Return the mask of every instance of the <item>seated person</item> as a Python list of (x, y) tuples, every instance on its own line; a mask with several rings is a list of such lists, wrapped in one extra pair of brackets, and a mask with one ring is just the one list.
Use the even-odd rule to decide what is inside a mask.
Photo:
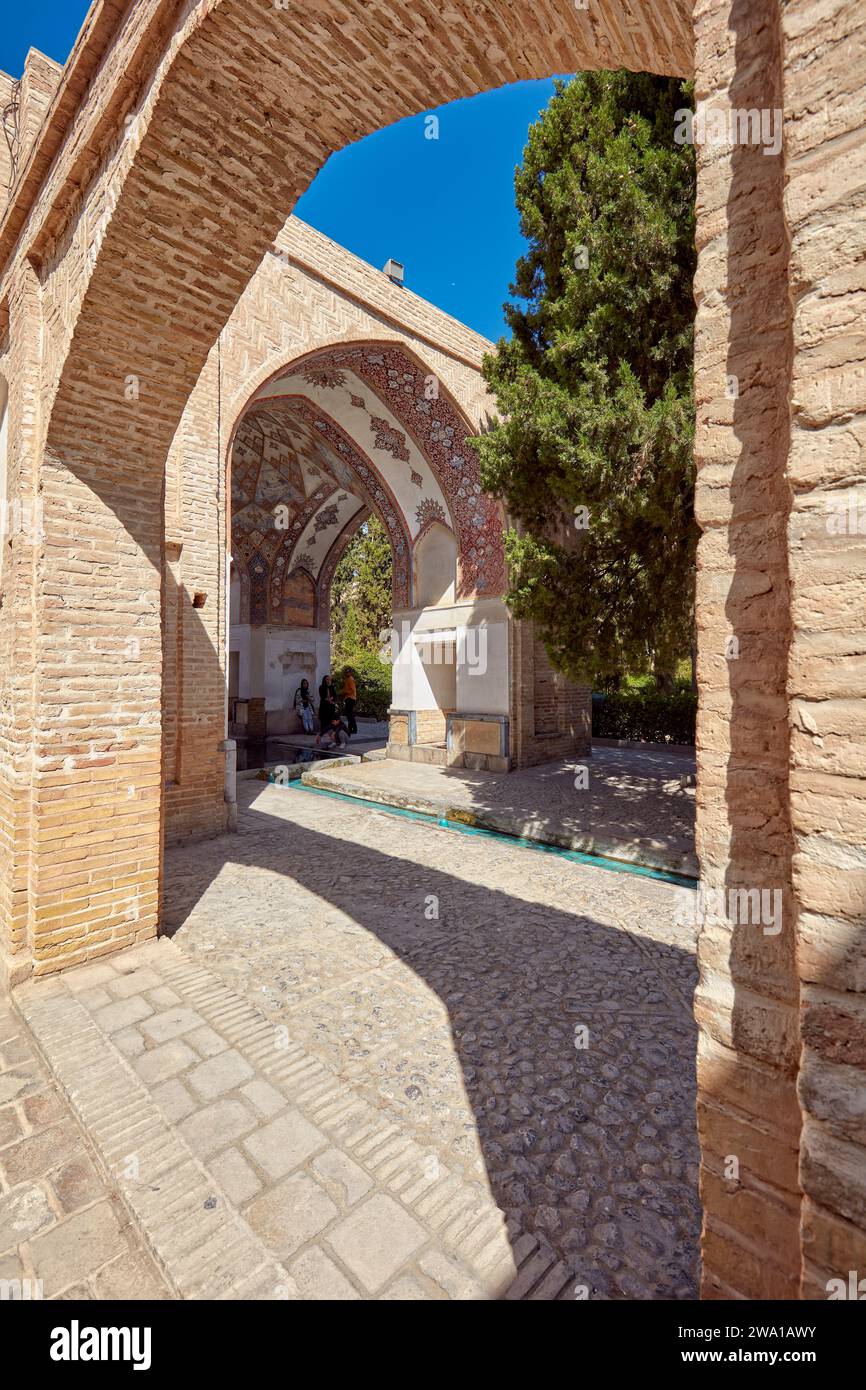
[(335, 712), (328, 727), (316, 737), (316, 745), (324, 750), (329, 750), (337, 748), (343, 749), (348, 745), (349, 737), (348, 731), (340, 716)]

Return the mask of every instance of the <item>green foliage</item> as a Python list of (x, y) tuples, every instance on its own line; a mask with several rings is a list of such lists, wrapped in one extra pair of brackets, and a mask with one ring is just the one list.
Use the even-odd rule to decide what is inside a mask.
[(361, 653), (378, 654), (382, 645), (380, 634), (383, 629), (390, 629), (392, 621), (392, 551), (387, 532), (377, 517), (372, 516), (364, 522), (348, 545), (335, 570), (331, 588), (331, 606), (332, 662), (335, 667), (353, 661)]
[(504, 499), (512, 522), (505, 541), (510, 577), (508, 601), (515, 615), (535, 620), (556, 666), (582, 679), (616, 671), (671, 673), (688, 648), (692, 619), (696, 526), (693, 516), (693, 303), (695, 177), (693, 148), (674, 144), (675, 110), (690, 104), (690, 89), (676, 80), (623, 72), (583, 74), (558, 86), (549, 106), (530, 130), (522, 167), (515, 172), (516, 200), (529, 251), (518, 263), (512, 294), (522, 301), (505, 307), (513, 335), (484, 360), (484, 376), (496, 398), (502, 419), (478, 439), (484, 487)]
[(655, 675), (650, 673), (620, 675), (599, 679), (596, 686), (597, 690), (609, 692), (660, 694), (671, 693), (675, 690), (688, 692), (692, 691), (690, 660), (683, 660), (678, 663), (675, 671), (667, 683), (667, 690), (661, 689)]
[(654, 689), (636, 691), (621, 691), (593, 699), (592, 732), (594, 738), (607, 738), (660, 743), (694, 744), (697, 702), (696, 697), (690, 690), (680, 689), (669, 695)]
[(378, 655), (383, 645), (380, 634), (392, 625), (392, 550), (385, 528), (375, 516), (371, 516), (348, 545), (335, 570), (331, 591), (332, 670), (339, 695), (347, 666), (354, 668), (358, 695), (357, 713), (377, 719), (385, 719), (391, 700), (391, 666)]

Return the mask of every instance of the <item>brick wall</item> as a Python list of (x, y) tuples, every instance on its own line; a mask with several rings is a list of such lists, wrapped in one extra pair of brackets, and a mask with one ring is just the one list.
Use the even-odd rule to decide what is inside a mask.
[(863, 72), (866, 65), (866, 15), (862, 7), (815, 5), (795, 0), (782, 10), (783, 90), (787, 115), (785, 204), (790, 242), (790, 289), (794, 306), (788, 481), (792, 496), (787, 538), (791, 615), (788, 691), (790, 702), (790, 788), (800, 1013), (799, 1102), (803, 1117), (799, 1179), (804, 1198), (801, 1217), (804, 1297), (825, 1298), (828, 1279), (855, 1270), (866, 1276), (866, 1127), (862, 1102), (866, 1091), (866, 856), (866, 744), (864, 622), (866, 583), (866, 311), (863, 270), (866, 248)]
[[(784, 163), (755, 145), (702, 146), (698, 163), (699, 264), (696, 279), (697, 517), (703, 531), (699, 545), (696, 611), (700, 700), (697, 729), (697, 847), (704, 884), (727, 894), (741, 887), (782, 893), (783, 929), (772, 935), (758, 922), (730, 920), (703, 927), (699, 944), (700, 979), (695, 1006), (700, 1027), (698, 1124), (702, 1147), (703, 1293), (709, 1297), (796, 1298), (799, 1284), (799, 1111), (795, 1088), (800, 1050), (791, 860), (787, 678), (790, 608), (786, 539), (791, 494), (786, 476), (791, 350), (787, 231), (783, 211)], [(779, 13), (739, 0), (726, 7), (705, 0), (696, 7), (697, 99), (722, 108), (781, 108), (783, 104)]]
[(17, 160), (19, 170), (23, 167), (44, 121), (49, 107), (60, 82), (62, 66), (32, 47), (27, 54), (19, 91), (18, 138)]
[(416, 714), (416, 743), (423, 744), (444, 744), (446, 736), (447, 720), (448, 711), (436, 710), (418, 710)]
[(591, 691), (589, 687), (569, 681), (552, 667), (543, 644), (536, 636), (533, 624), (513, 620), (510, 624), (512, 681), (510, 724), (510, 749), (513, 767), (527, 767), (555, 759), (576, 756), (589, 757), (591, 750)]

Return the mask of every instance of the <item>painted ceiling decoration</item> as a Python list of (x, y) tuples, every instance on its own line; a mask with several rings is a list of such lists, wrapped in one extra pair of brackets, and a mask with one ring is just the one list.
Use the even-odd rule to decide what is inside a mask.
[[(411, 536), (401, 510), (379, 472), (340, 427), (304, 397), (275, 399), (265, 408), (253, 405), (237, 429), (238, 452), (232, 454), (232, 552), (239, 569), (247, 573), (251, 582), (250, 610), (254, 621), (264, 621), (263, 612), (276, 622), (285, 596), (287, 580), (299, 569), (305, 570), (315, 584), (333, 545), (347, 528), (353, 534), (365, 515), (375, 511), (388, 531), (394, 555), (394, 602), (403, 608), (409, 605)], [(270, 588), (270, 601), (261, 606), (261, 565), (269, 570), (264, 584)]]
[(458, 538), (460, 565), (458, 595), (465, 598), (477, 593), (498, 594), (505, 592), (506, 576), (501, 514), (497, 505), (481, 488), (479, 458), (466, 439), (468, 426), (444, 389), (436, 400), (426, 399), (425, 388), (429, 373), (396, 346), (346, 345), (324, 350), (306, 364), (307, 369), (318, 369), (332, 378), (350, 371), (370, 388), (397, 419), (429, 463), (439, 482)]
[[(303, 423), (312, 427), (347, 468), (354, 481), (353, 493), (349, 494), (354, 502), (359, 497), (368, 510), (377, 514), (387, 531), (391, 542), (393, 557), (393, 590), (395, 607), (408, 607), (410, 600), (410, 567), (412, 540), (404, 515), (382, 474), (345, 433), (337, 423), (303, 398), (291, 403), (295, 412)], [(339, 526), (341, 531), (345, 523), (345, 511), (342, 523), (333, 511), (319, 513), (314, 523), (314, 536), (304, 535), (303, 542), (308, 545), (317, 537), (324, 519), (329, 529)], [(328, 536), (328, 549), (337, 540), (337, 532)]]
[(303, 571), (321, 591), (330, 585), (338, 545), (342, 549), (367, 514), (377, 514), (390, 536), (394, 557), (394, 602), (397, 607), (409, 607), (412, 546), (433, 523), (455, 530), (459, 553), (458, 597), (504, 592), (505, 571), (500, 512), (481, 489), (477, 454), (466, 441), (467, 425), (445, 392), (432, 401), (424, 394), (429, 378), (422, 367), (396, 346), (357, 344), (329, 348), (287, 369), (259, 390), (237, 427), (232, 452), (232, 552), (256, 592), (255, 612), (261, 613), (262, 566), (271, 597), (264, 611), (279, 614), (290, 578)]

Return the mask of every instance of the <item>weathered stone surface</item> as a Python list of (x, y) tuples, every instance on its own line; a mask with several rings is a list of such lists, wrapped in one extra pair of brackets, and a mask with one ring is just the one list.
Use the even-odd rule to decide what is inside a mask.
[(73, 1216), (30, 1241), (29, 1249), (37, 1277), (43, 1280), (46, 1298), (85, 1279), (113, 1258), (123, 1254), (127, 1248), (115, 1210), (109, 1201), (104, 1201)]
[(254, 1113), (239, 1101), (234, 1099), (221, 1099), (197, 1111), (182, 1122), (179, 1127), (183, 1136), (194, 1152), (205, 1157), (252, 1129), (255, 1122)]
[(143, 1081), (150, 1086), (169, 1079), (185, 1069), (196, 1060), (196, 1054), (181, 1038), (175, 1038), (139, 1056), (134, 1063), (136, 1071)]
[(208, 1100), (236, 1088), (253, 1076), (253, 1068), (236, 1050), (227, 1050), (193, 1068), (188, 1074), (187, 1081), (194, 1092), (202, 1099)]
[(306, 1174), (295, 1174), (250, 1203), (245, 1213), (250, 1224), (273, 1254), (280, 1259), (285, 1259), (325, 1228), (338, 1213), (338, 1209), (321, 1187)]
[(376, 1293), (419, 1248), (426, 1239), (424, 1228), (388, 1195), (378, 1194), (369, 1199), (329, 1233), (328, 1242), (343, 1262), (358, 1278), (369, 1293)]
[(273, 1179), (281, 1177), (296, 1167), (325, 1143), (325, 1136), (318, 1131), (296, 1111), (290, 1111), (260, 1128), (244, 1142), (244, 1147), (264, 1171)]
[(34, 1183), (25, 1181), (10, 1189), (0, 1197), (0, 1253), (4, 1253), (31, 1239), (42, 1229), (54, 1223), (54, 1216), (46, 1194), (42, 1187)]
[(299, 1257), (290, 1267), (291, 1274), (297, 1284), (301, 1297), (311, 1300), (338, 1301), (358, 1300), (361, 1296), (337, 1266), (319, 1248), (312, 1248)]

